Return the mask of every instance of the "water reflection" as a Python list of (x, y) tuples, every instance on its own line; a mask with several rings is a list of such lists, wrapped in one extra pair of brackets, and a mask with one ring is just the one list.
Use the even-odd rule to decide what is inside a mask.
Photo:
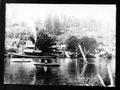
[(87, 77), (92, 77), (96, 75), (97, 74), (97, 70), (95, 64), (87, 64), (84, 72), (84, 76)]
[[(50, 67), (46, 67), (42, 66), (38, 68), (37, 68), (36, 72), (36, 76), (37, 82), (36, 80), (35, 84), (46, 85), (60, 85), (59, 78), (59, 68)], [(45, 69), (45, 68), (47, 68), (46, 72)]]
[[(68, 58), (64, 59), (59, 59), (60, 61), (60, 67), (42, 66), (41, 66), (38, 68), (33, 65), (33, 63), (29, 62), (26, 63), (22, 62), (17, 63), (13, 62), (10, 62), (10, 59), (7, 59), (8, 63), (6, 61), (5, 66), (4, 83), (7, 84), (25, 84), (42, 85), (79, 85), (83, 86), (88, 85), (94, 85), (99, 86), (100, 84), (99, 77), (98, 79), (97, 74), (101, 75), (106, 85), (108, 85), (110, 81), (109, 80), (107, 69), (107, 65), (106, 60), (101, 60), (100, 62), (102, 63), (94, 64), (96, 63), (85, 64), (84, 65), (83, 60), (79, 59), (73, 59)], [(32, 58), (33, 62), (37, 62), (40, 60), (38, 59), (33, 59)], [(116, 73), (115, 72), (115, 68), (114, 67), (112, 72)], [(94, 60), (90, 61), (93, 62)], [(109, 63), (111, 63), (110, 61)]]
[[(11, 63), (10, 65), (5, 67), (5, 75), (4, 73), (5, 82), (3, 83), (8, 84), (32, 84), (32, 82), (34, 78), (35, 71), (35, 67), (29, 63), (30, 64), (22, 63)], [(32, 67), (29, 67), (30, 66)]]

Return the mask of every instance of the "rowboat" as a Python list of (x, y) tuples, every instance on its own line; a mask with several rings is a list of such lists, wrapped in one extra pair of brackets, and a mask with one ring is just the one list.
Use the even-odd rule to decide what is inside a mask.
[(21, 59), (20, 60), (16, 59), (14, 59), (16, 60), (12, 59), (12, 62), (31, 62), (31, 60), (27, 60)]
[(43, 66), (60, 66), (60, 62), (55, 60), (58, 60), (56, 59), (40, 59), (39, 62), (34, 62), (34, 64), (36, 67)]
[(60, 64), (58, 63), (46, 63), (48, 64), (44, 63), (36, 63), (34, 64), (36, 67), (43, 66), (60, 66)]

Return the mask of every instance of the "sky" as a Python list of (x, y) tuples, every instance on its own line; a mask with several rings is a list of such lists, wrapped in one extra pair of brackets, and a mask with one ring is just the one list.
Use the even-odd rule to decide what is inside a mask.
[(79, 18), (89, 18), (89, 17), (100, 21), (103, 22), (113, 24), (115, 23), (116, 13), (116, 6), (114, 5), (104, 5), (106, 4), (101, 5), (97, 4), (99, 5), (88, 4), (90, 5), (84, 4), (66, 4), (68, 5), (64, 4), (6, 4), (6, 17), (10, 18), (14, 21), (33, 21), (33, 22), (39, 18), (43, 20), (45, 19), (47, 15), (51, 15), (55, 16), (53, 15), (60, 16), (68, 16), (72, 17), (73, 16)]
[(40, 19), (40, 20), (44, 21), (44, 19), (48, 16), (57, 16), (64, 17), (62, 16), (75, 17), (81, 19), (81, 18), (84, 19), (90, 18), (98, 21), (104, 24), (109, 24), (114, 27), (116, 24), (116, 5), (114, 4), (109, 4), (111, 5), (107, 4), (108, 5), (102, 4), (96, 4), (98, 5), (94, 4), (21, 4), (17, 3), (19, 4), (14, 3), (16, 4), (8, 3), (10, 4), (6, 4), (6, 18), (10, 19), (13, 22), (11, 23), (17, 22), (19, 23), (22, 22), (28, 23), (26, 24), (31, 28), (32, 28), (33, 32), (35, 30), (34, 27), (34, 23), (35, 21)]

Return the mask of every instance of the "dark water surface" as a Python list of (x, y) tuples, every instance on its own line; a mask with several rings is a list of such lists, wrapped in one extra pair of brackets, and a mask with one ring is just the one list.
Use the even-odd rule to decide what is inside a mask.
[(72, 59), (68, 58), (62, 59), (57, 59), (60, 61), (60, 65), (59, 67), (47, 66), (41, 66), (38, 68), (32, 63), (38, 61), (38, 59), (28, 59), (32, 61), (30, 62), (12, 62), (12, 60), (16, 60), (14, 59), (21, 60), (17, 58), (6, 58), (5, 61), (5, 65), (4, 80), (4, 84), (19, 84), (36, 85), (64, 85), (89, 86), (100, 86), (102, 85), (97, 75), (98, 74), (101, 76), (106, 86), (110, 84), (110, 81), (107, 68), (107, 64), (109, 64), (110, 65), (113, 76), (115, 77), (115, 59), (109, 60), (97, 58), (93, 59), (88, 59), (88, 61), (91, 62), (87, 64), (83, 63), (81, 59)]

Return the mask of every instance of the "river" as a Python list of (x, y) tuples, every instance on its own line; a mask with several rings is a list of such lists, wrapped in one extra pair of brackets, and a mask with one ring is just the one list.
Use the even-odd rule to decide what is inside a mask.
[(109, 64), (111, 69), (112, 74), (115, 81), (115, 59), (109, 60), (101, 58), (88, 59), (89, 63), (85, 63), (81, 60), (83, 59), (79, 59), (61, 58), (56, 59), (60, 61), (60, 66), (56, 67), (50, 66), (44, 66), (36, 67), (33, 63), (33, 62), (37, 62), (40, 59), (28, 59), (32, 61), (30, 62), (12, 62), (12, 60), (18, 60), (21, 58), (5, 58), (5, 62), (4, 79), (4, 84), (15, 84), (40, 85), (64, 85), (81, 86), (102, 86), (102, 85), (98, 76), (99, 75), (101, 76), (105, 84), (105, 86), (108, 86), (110, 83), (110, 81), (107, 68), (107, 64)]

